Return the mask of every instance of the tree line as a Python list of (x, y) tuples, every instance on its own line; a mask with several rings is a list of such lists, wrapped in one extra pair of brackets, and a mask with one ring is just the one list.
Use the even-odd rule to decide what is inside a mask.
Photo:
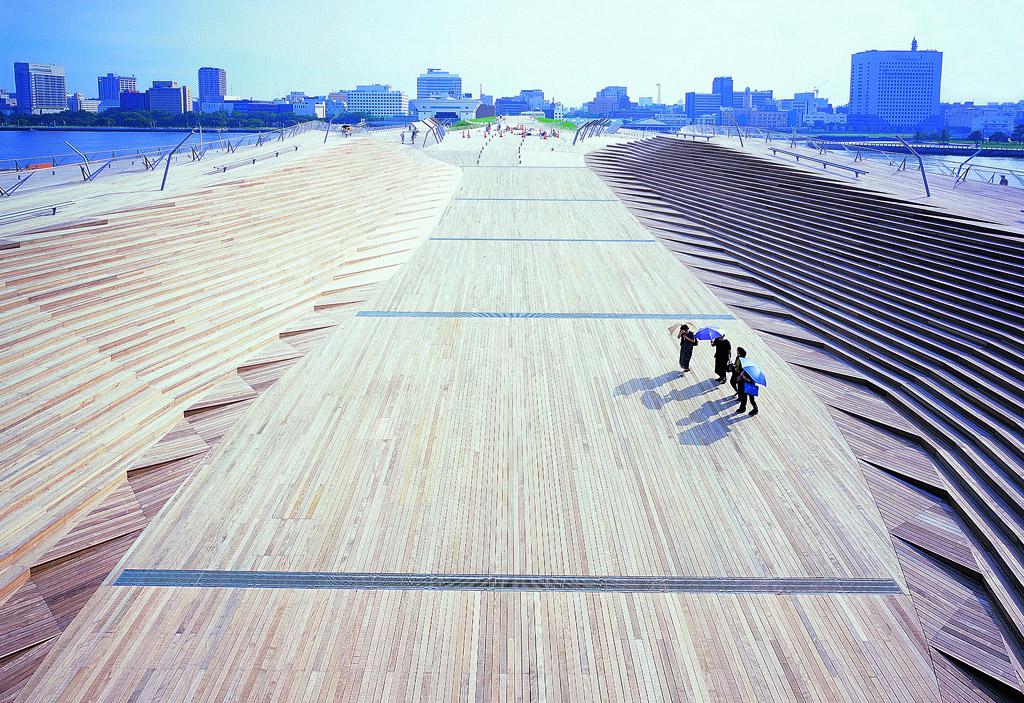
[[(1024, 143), (1024, 123), (1016, 125), (1009, 135), (1002, 131), (996, 131), (986, 138), (982, 132), (977, 130), (972, 131), (965, 139), (979, 144), (983, 142), (994, 143), (1007, 143), (1011, 142)], [(947, 128), (940, 131), (929, 133), (919, 129), (914, 135), (914, 139), (921, 141), (936, 141), (945, 143), (950, 141), (950, 134)]]
[[(20, 126), (81, 127), (175, 128), (235, 129), (282, 128), (317, 119), (313, 116), (290, 113), (229, 113), (225, 112), (199, 113), (192, 112), (176, 115), (164, 112), (142, 111), (125, 111), (118, 109), (110, 109), (99, 113), (80, 111), (70, 111), (41, 115), (0, 115), (0, 125)], [(333, 120), (337, 123), (356, 123), (365, 117), (358, 113), (340, 114)]]

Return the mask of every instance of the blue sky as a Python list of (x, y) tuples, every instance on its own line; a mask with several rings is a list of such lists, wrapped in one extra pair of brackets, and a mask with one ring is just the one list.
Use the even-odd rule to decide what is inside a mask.
[(196, 68), (207, 64), (227, 69), (230, 94), (246, 97), (276, 97), (295, 89), (317, 94), (366, 82), (386, 82), (412, 92), (416, 75), (429, 65), (460, 72), (466, 89), (504, 95), (535, 87), (568, 104), (579, 104), (605, 85), (627, 85), (632, 98), (654, 95), (659, 81), (664, 99), (675, 101), (687, 90), (708, 91), (714, 75), (733, 75), (736, 87), (775, 88), (777, 96), (817, 87), (838, 105), (847, 102), (850, 53), (871, 48), (906, 48), (915, 34), (922, 47), (944, 51), (942, 100), (1006, 101), (1024, 98), (1024, 53), (1021, 41), (1024, 0), (984, 3), (965, 0), (859, 0), (848, 4), (822, 0), (693, 2), (674, 0), (561, 2), (534, 0), (493, 3), (452, 0), (443, 3), (328, 0), (252, 0), (243, 3), (224, 0), (164, 0), (155, 4), (97, 0), (52, 0), (35, 3), (0, 0), (5, 27), (0, 45), (0, 87), (12, 89), (14, 60), (65, 64), (70, 90), (96, 94), (96, 76), (111, 71), (137, 75), (142, 86), (166, 78), (197, 87)]

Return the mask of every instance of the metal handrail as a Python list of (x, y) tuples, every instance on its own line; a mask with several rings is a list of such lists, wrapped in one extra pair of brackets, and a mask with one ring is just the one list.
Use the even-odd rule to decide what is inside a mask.
[[(853, 153), (843, 142), (817, 138), (809, 136), (775, 130), (761, 129), (761, 133), (769, 144), (772, 139), (784, 139), (794, 147), (801, 146), (817, 150), (820, 154), (823, 150), (834, 151), (838, 147), (853, 155), (853, 162), (863, 161), (873, 155), (900, 171), (907, 169), (906, 158), (914, 154), (894, 153), (859, 144)], [(1006, 175), (1024, 187), (1024, 170), (973, 164), (965, 173), (962, 169), (958, 172), (958, 167), (962, 167), (966, 162), (945, 160), (931, 156), (926, 160), (922, 157), (917, 166), (938, 175), (948, 176), (961, 183), (969, 179), (989, 183), (995, 182), (995, 176)], [(734, 137), (732, 128), (718, 125), (694, 124), (680, 129), (678, 136), (709, 139), (717, 136)]]
[[(51, 170), (69, 166), (75, 166), (95, 160), (105, 160), (120, 161), (128, 159), (138, 159), (144, 156), (159, 157), (175, 146), (170, 144), (158, 145), (148, 147), (82, 152), (65, 140), (66, 145), (75, 152), (44, 156), (20, 157), (9, 160), (16, 165), (14, 169), (0, 169), (0, 173), (23, 172), (40, 163), (51, 164), (43, 170)], [(256, 140), (261, 144), (274, 139), (281, 141), (313, 129), (323, 129), (319, 120), (311, 120), (288, 127), (250, 133), (239, 137), (224, 138), (212, 141), (204, 141), (203, 146), (204, 150), (226, 148), (235, 138), (240, 142), (247, 140)], [(191, 134), (196, 130), (179, 130)], [(235, 143), (232, 148), (238, 148)], [(82, 159), (78, 162), (75, 157)]]
[[(16, 178), (17, 182), (12, 185), (0, 186), (0, 196), (10, 195), (34, 175), (47, 172), (59, 180), (46, 182), (42, 185), (36, 180), (37, 189), (54, 185), (68, 183), (70, 170), (81, 170), (81, 182), (91, 182), (104, 171), (121, 173), (147, 170), (154, 171), (164, 161), (164, 177), (161, 188), (166, 187), (166, 177), (170, 159), (198, 161), (214, 150), (221, 150), (225, 153), (231, 154), (242, 148), (259, 147), (270, 142), (281, 142), (315, 129), (326, 129), (325, 124), (317, 120), (312, 120), (286, 128), (248, 134), (238, 138), (230, 138), (204, 143), (199, 151), (182, 149), (183, 144), (192, 136), (191, 131), (177, 145), (167, 146), (85, 153), (79, 151), (69, 144), (84, 161), (55, 165), (48, 165), (43, 168), (29, 168), (30, 163), (38, 158), (27, 161), (18, 160), (18, 170), (0, 170), (0, 178)], [(111, 154), (107, 161), (99, 169), (93, 168), (92, 159), (98, 154)]]
[(0, 225), (9, 225), (36, 217), (48, 215), (56, 215), (58, 210), (73, 204), (73, 201), (67, 201), (45, 206), (41, 206), (18, 211), (4, 213), (0, 213)]
[(869, 171), (864, 170), (844, 164), (815, 157), (785, 149), (769, 146), (769, 148), (774, 154), (781, 153), (795, 157), (797, 161), (803, 159), (822, 164), (825, 169), (829, 166), (853, 172), (856, 178), (863, 174), (868, 174)]

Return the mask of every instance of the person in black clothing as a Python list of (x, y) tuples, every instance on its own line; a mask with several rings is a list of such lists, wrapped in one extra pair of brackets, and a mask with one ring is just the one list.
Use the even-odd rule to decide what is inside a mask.
[(740, 377), (743, 373), (742, 360), (745, 359), (746, 353), (744, 347), (737, 347), (737, 352), (734, 362), (730, 367), (731, 373), (730, 380), (730, 384), (736, 393), (738, 399), (742, 400), (742, 391)]
[(731, 342), (727, 340), (724, 333), (721, 336), (711, 341), (711, 345), (715, 347), (715, 372), (718, 378), (719, 384), (725, 384), (728, 366), (731, 356)]
[(745, 371), (741, 371), (738, 378), (738, 392), (740, 403), (737, 413), (742, 413), (746, 411), (746, 405), (749, 398), (752, 408), (749, 414), (754, 417), (759, 412), (756, 400), (756, 395), (748, 395), (746, 391), (747, 384), (754, 385), (753, 380)]
[(693, 331), (684, 323), (680, 329), (677, 335), (680, 341), (680, 352), (679, 363), (683, 372), (690, 372), (690, 363), (694, 347), (699, 343)]

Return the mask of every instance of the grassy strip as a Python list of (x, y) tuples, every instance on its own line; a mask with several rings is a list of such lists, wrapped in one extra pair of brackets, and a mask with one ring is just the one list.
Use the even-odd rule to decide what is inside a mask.
[(493, 116), (488, 117), (472, 118), (469, 120), (461, 120), (453, 124), (449, 129), (453, 130), (472, 129), (483, 127), (488, 123), (494, 122), (498, 119)]
[(568, 131), (575, 131), (578, 127), (572, 122), (564, 119), (560, 120), (542, 117), (536, 117), (537, 121), (543, 124), (546, 124), (556, 128)]

